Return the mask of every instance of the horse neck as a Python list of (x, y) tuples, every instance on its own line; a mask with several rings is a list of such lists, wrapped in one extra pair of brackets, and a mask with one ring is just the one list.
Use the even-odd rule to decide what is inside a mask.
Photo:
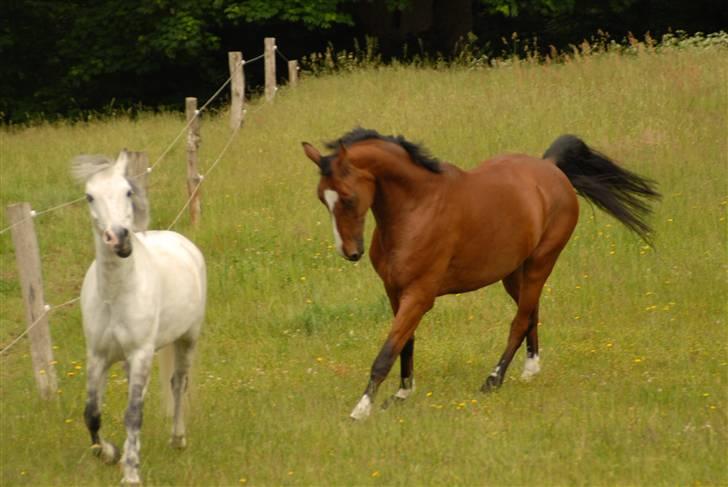
[(114, 254), (102, 240), (102, 238), (95, 233), (96, 268), (98, 289), (99, 294), (105, 302), (111, 302), (124, 293), (131, 286), (133, 286), (135, 263), (138, 256), (138, 240), (134, 237), (132, 254), (126, 258), (121, 258)]
[(379, 228), (384, 231), (398, 227), (409, 213), (408, 209), (421, 206), (428, 201), (432, 201), (438, 197), (442, 175), (434, 173), (410, 161), (408, 156), (400, 156), (394, 151), (382, 150), (377, 152), (375, 156), (363, 157), (359, 159), (364, 163), (355, 165), (371, 173), (375, 180), (375, 193), (371, 209)]

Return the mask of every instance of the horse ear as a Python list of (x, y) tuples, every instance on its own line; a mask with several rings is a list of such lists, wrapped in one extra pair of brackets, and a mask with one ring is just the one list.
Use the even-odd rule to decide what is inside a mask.
[(126, 176), (126, 173), (129, 161), (129, 154), (126, 149), (122, 149), (117, 158), (115, 163), (114, 168), (117, 174), (124, 176)]
[(338, 152), (337, 157), (342, 175), (345, 176), (349, 174), (350, 166), (348, 159), (348, 152), (344, 144), (339, 140)]
[(320, 167), (321, 155), (319, 151), (312, 145), (306, 142), (302, 142), (303, 149), (306, 156), (318, 166)]
[(348, 152), (345, 146), (341, 140), (339, 140), (338, 154), (339, 158), (343, 160), (347, 157)]

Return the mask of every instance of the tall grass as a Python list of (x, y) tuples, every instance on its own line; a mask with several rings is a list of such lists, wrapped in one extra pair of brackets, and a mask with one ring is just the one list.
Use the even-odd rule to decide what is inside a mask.
[[(251, 113), (230, 151), (204, 182), (202, 224), (195, 230), (183, 220), (175, 228), (191, 237), (207, 256), (210, 294), (208, 315), (195, 366), (187, 451), (177, 452), (167, 447), (169, 424), (162, 414), (156, 389), (150, 387), (142, 433), (143, 478), (148, 485), (329, 485), (726, 484), (728, 435), (726, 384), (728, 375), (726, 206), (728, 202), (728, 56), (723, 48), (699, 47), (574, 56), (556, 65), (513, 61), (496, 69), (376, 67), (303, 81), (295, 90), (281, 89), (274, 103)], [(583, 203), (580, 224), (543, 292), (541, 337), (544, 371), (530, 383), (519, 382), (520, 352), (500, 392), (483, 396), (477, 390), (503, 349), (514, 307), (499, 285), (474, 293), (441, 298), (420, 326), (415, 354), (416, 393), (402, 406), (373, 414), (365, 423), (351, 423), (346, 417), (363, 389), (371, 363), (390, 325), (390, 312), (380, 283), (367, 261), (351, 265), (334, 254), (329, 217), (315, 197), (316, 168), (303, 157), (299, 142), (333, 139), (357, 124), (421, 141), (438, 157), (469, 168), (491, 155), (512, 150), (539, 155), (558, 134), (572, 132), (633, 170), (658, 180), (664, 199), (655, 209), (656, 249), (650, 249), (610, 218)], [(78, 307), (59, 309), (50, 318), (60, 384), (58, 399), (45, 403), (37, 398), (25, 340), (0, 359), (0, 461), (3, 485), (105, 485), (117, 483), (121, 474), (92, 458), (83, 421), (84, 348)], [(165, 114), (70, 125), (50, 124), (1, 133), (0, 204), (28, 200), (39, 210), (82, 194), (68, 176), (68, 161), (79, 152), (115, 154), (121, 147), (147, 151), (153, 161), (184, 124), (181, 115)], [(81, 205), (36, 218), (48, 302), (57, 304), (78, 295), (83, 274), (93, 257), (88, 215)], [(166, 228), (185, 201), (184, 147), (178, 146), (151, 176), (152, 227)], [(0, 235), (0, 341), (5, 345), (25, 328), (10, 238)], [(126, 386), (121, 367), (111, 369), (101, 432), (118, 444), (122, 443)], [(203, 120), (202, 169), (211, 165), (229, 135), (225, 116)], [(381, 396), (396, 390), (396, 378), (383, 384)]]

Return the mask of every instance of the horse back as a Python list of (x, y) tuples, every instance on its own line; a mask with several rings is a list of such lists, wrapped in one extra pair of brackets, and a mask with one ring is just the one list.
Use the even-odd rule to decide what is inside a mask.
[(521, 265), (545, 240), (553, 240), (560, 245), (565, 244), (574, 228), (578, 214), (578, 204), (574, 190), (567, 178), (553, 163), (524, 155), (507, 155), (488, 160), (469, 172), (464, 172), (449, 187), (451, 205), (446, 218), (450, 233), (457, 235), (452, 251), (452, 257), (440, 293), (457, 292), (479, 288), (502, 279)]

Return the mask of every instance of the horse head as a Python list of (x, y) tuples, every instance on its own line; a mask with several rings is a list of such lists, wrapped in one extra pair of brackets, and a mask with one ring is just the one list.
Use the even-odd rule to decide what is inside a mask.
[(366, 214), (373, 202), (375, 187), (374, 177), (368, 172), (353, 165), (346, 147), (340, 142), (336, 153), (323, 157), (316, 148), (309, 143), (303, 142), (303, 147), (305, 155), (319, 167), (321, 176), (318, 187), (318, 198), (328, 209), (331, 215), (336, 249), (342, 256), (351, 261), (358, 261), (364, 253), (364, 227)]
[(145, 194), (134, 182), (128, 173), (129, 152), (122, 150), (115, 161), (103, 155), (82, 155), (75, 158), (72, 163), (72, 174), (80, 182), (85, 183), (85, 190), (94, 230), (107, 247), (118, 256), (124, 258), (128, 257), (132, 251), (130, 232), (145, 230), (148, 222), (148, 206)]

